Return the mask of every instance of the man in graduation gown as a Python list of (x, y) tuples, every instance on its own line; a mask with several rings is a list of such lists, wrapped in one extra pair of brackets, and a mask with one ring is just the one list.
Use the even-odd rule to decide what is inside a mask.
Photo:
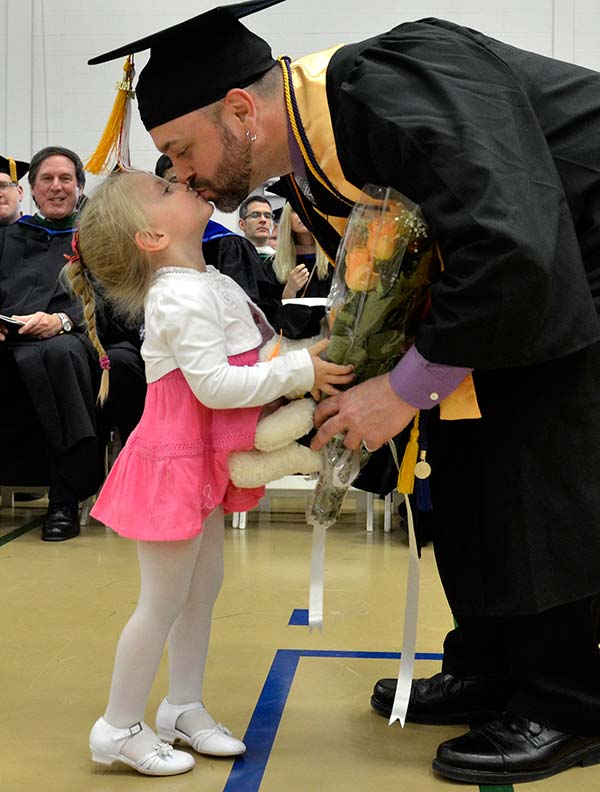
[[(78, 503), (96, 492), (104, 476), (103, 449), (108, 424), (117, 423), (124, 441), (139, 419), (145, 395), (144, 373), (135, 329), (124, 328), (99, 304), (97, 320), (111, 363), (111, 396), (103, 415), (97, 415), (96, 402), (100, 372), (97, 355), (86, 334), (81, 304), (60, 276), (69, 255), (85, 178), (81, 161), (75, 152), (59, 147), (47, 147), (33, 156), (28, 177), (38, 212), (0, 230), (0, 313), (24, 322), (19, 329), (0, 322), (0, 375), (3, 385), (0, 433), (2, 440), (0, 463), (4, 483), (49, 483), (49, 508), (42, 527), (42, 538), (47, 541), (63, 541), (79, 534)], [(20, 482), (14, 478), (22, 474), (31, 478)]]
[[(419, 409), (428, 410), (436, 557), (445, 592), (459, 626), (446, 637), (442, 673), (413, 683), (407, 720), (428, 723), (482, 723), (439, 747), (433, 769), (450, 778), (475, 784), (505, 784), (547, 777), (572, 766), (600, 763), (600, 488), (596, 482), (600, 461), (600, 147), (600, 74), (510, 47), (476, 32), (435, 18), (406, 23), (372, 39), (276, 64), (266, 43), (241, 25), (239, 18), (278, 2), (265, 0), (221, 8), (97, 58), (92, 63), (148, 48), (152, 54), (136, 86), (141, 116), (157, 147), (172, 157), (177, 174), (226, 211), (258, 184), (279, 174), (297, 212), (332, 259), (350, 209), (365, 183), (392, 186), (420, 205), (445, 263), (431, 287), (431, 309), (419, 327), (416, 342), (393, 371), (324, 401), (317, 412), (316, 448), (337, 432), (346, 432), (346, 446), (377, 448), (404, 429)], [(381, 679), (372, 702), (380, 712), (390, 712), (395, 682)], [(176, 78), (187, 71), (195, 75), (193, 87)]]
[(23, 190), (19, 183), (20, 179), (24, 177), (27, 172), (29, 167), (29, 163), (13, 159), (12, 157), (8, 157), (0, 156), (0, 227), (11, 224), (17, 221), (21, 215), (21, 203), (23, 196)]

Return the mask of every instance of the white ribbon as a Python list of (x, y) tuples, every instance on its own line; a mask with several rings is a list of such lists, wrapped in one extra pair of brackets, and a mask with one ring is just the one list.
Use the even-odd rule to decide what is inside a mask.
[(409, 557), (405, 609), (405, 615), (402, 650), (396, 692), (389, 722), (391, 726), (397, 719), (404, 728), (411, 689), (416, 649), (416, 641), (419, 601), (420, 567), (412, 513), (408, 495), (405, 495), (409, 534)]
[(309, 602), (309, 632), (316, 628), (321, 632), (323, 627), (323, 601), (324, 579), (324, 566), (326, 535), (327, 529), (325, 525), (317, 523), (313, 525), (311, 566), (310, 577)]

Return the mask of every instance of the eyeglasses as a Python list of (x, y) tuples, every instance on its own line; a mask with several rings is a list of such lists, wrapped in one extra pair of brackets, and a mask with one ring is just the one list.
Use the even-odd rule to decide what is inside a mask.
[(18, 183), (10, 182), (0, 182), (0, 191), (8, 191), (10, 187), (11, 188), (19, 186), (16, 184)]
[(268, 220), (273, 220), (273, 213), (269, 211), (252, 211), (246, 215), (243, 219), (247, 219), (249, 218), (255, 220), (260, 219), (258, 218), (263, 217)]

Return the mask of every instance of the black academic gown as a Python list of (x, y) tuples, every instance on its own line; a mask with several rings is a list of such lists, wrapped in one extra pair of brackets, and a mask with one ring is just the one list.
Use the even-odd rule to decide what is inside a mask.
[[(477, 421), (438, 422), (431, 414), (430, 438), (438, 565), (455, 616), (507, 616), (537, 612), (600, 593), (600, 388), (599, 324), (596, 312), (600, 290), (600, 74), (524, 52), (439, 20), (423, 20), (335, 51), (327, 71), (327, 99), (339, 161), (345, 178), (359, 190), (367, 183), (391, 185), (420, 205), (444, 257), (445, 270), (432, 286), (432, 310), (417, 332), (416, 348), (431, 362), (472, 367), (483, 418)], [(327, 252), (334, 255), (337, 240), (308, 202), (289, 191), (288, 197)], [(306, 168), (310, 187), (322, 214), (343, 214)]]
[(53, 231), (24, 220), (0, 230), (0, 307), (3, 314), (28, 314), (37, 311), (67, 313), (75, 325), (73, 330), (44, 340), (11, 339), (0, 344), (0, 369), (4, 392), (0, 429), (3, 440), (0, 455), (0, 469), (13, 476), (15, 468), (30, 469), (39, 477), (39, 460), (19, 459), (30, 452), (19, 443), (21, 434), (14, 438), (14, 415), (7, 401), (10, 397), (18, 410), (21, 390), (25, 388), (25, 398), (33, 407), (42, 439), (40, 453), (46, 455), (45, 464), (50, 466), (50, 483), (63, 500), (68, 496), (81, 500), (94, 493), (102, 481), (103, 465), (96, 410), (96, 398), (99, 382), (98, 356), (84, 331), (81, 303), (60, 284), (59, 273), (66, 263), (65, 254), (71, 254), (72, 229)]
[(241, 286), (255, 304), (259, 306), (274, 329), (290, 339), (310, 338), (319, 334), (321, 321), (324, 316), (324, 308), (319, 306), (283, 305), (281, 299), (282, 285), (278, 283), (270, 261), (263, 260), (252, 243), (245, 238), (224, 229), (222, 233), (203, 240), (203, 250), (205, 261), (233, 279)]

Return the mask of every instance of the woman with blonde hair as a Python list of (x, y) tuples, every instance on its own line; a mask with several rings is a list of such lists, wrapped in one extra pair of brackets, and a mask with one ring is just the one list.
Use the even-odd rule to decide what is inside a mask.
[[(265, 362), (258, 362), (258, 348), (274, 331), (237, 283), (204, 263), (201, 242), (213, 206), (185, 185), (173, 184), (148, 173), (130, 171), (110, 175), (89, 199), (82, 214), (76, 252), (68, 269), (73, 288), (84, 302), (84, 315), (102, 367), (101, 402), (108, 393), (110, 363), (96, 333), (92, 282), (99, 283), (121, 314), (138, 318), (143, 312), (145, 332), (142, 348), (148, 387), (144, 413), (110, 472), (91, 514), (122, 536), (136, 540), (141, 579), (140, 601), (119, 638), (108, 707), (90, 731), (92, 760), (107, 766), (118, 760), (146, 775), (169, 775), (189, 771), (195, 763), (191, 754), (171, 749), (177, 739), (201, 754), (230, 757), (245, 752), (245, 745), (208, 714), (201, 698), (213, 608), (223, 580), (224, 511), (246, 510), (255, 506), (265, 489), (237, 489), (229, 480), (227, 458), (232, 451), (252, 448), (260, 407), (298, 388), (336, 393), (335, 385), (351, 381), (350, 367), (330, 364), (318, 358), (327, 341)], [(169, 653), (169, 689), (157, 712), (157, 733), (143, 721), (148, 697), (167, 640)]]
[(288, 299), (298, 297), (326, 297), (329, 293), (333, 270), (323, 250), (317, 245), (313, 236), (304, 224), (296, 212), (292, 210), (291, 205), (286, 203), (281, 214), (276, 252), (272, 259), (273, 267), (278, 281), (283, 284), (282, 299)]

